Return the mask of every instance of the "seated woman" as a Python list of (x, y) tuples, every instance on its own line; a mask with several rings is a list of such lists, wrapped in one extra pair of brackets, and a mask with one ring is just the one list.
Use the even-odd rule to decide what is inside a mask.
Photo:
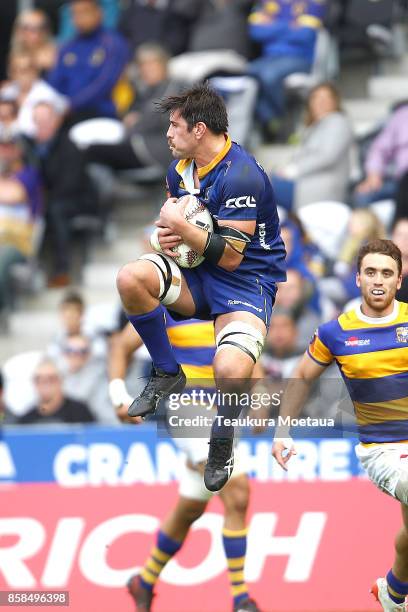
[(328, 200), (342, 202), (346, 200), (350, 173), (350, 154), (353, 143), (353, 137), (351, 123), (341, 109), (340, 97), (335, 87), (329, 83), (323, 83), (313, 88), (309, 95), (306, 108), (305, 129), (301, 139), (301, 145), (292, 162), (286, 167), (275, 173), (271, 177), (278, 205), (289, 211), (293, 209), (298, 209), (310, 203)]
[(10, 274), (13, 264), (21, 262), (32, 254), (34, 222), (36, 218), (41, 212), (41, 196), (39, 175), (35, 169), (24, 164), (22, 147), (18, 138), (12, 131), (3, 130), (0, 134), (0, 327), (6, 328), (6, 308), (10, 303), (11, 294), (10, 281)]

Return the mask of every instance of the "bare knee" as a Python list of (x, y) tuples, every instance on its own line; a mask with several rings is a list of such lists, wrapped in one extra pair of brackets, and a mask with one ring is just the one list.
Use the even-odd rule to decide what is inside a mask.
[(152, 270), (151, 263), (144, 261), (139, 261), (127, 264), (120, 269), (117, 278), (117, 287), (125, 306), (130, 303), (134, 302), (147, 293), (151, 295), (154, 291), (155, 286), (154, 270)]
[(395, 540), (395, 547), (397, 552), (407, 558), (408, 558), (408, 531), (406, 526), (403, 526), (398, 533)]
[(177, 509), (177, 513), (180, 521), (187, 525), (191, 525), (193, 523), (201, 517), (206, 507), (206, 503), (196, 500), (192, 500), (185, 498), (187, 499), (182, 499)]
[(222, 501), (225, 507), (226, 514), (237, 514), (245, 517), (247, 511), (249, 500), (249, 485), (247, 477), (243, 475), (231, 479), (222, 491)]
[(228, 349), (223, 349), (216, 354), (214, 362), (214, 371), (216, 379), (222, 382), (223, 389), (227, 387), (229, 389), (238, 389), (242, 386), (244, 381), (251, 377), (254, 364), (252, 360), (241, 352), (239, 349), (233, 351)]

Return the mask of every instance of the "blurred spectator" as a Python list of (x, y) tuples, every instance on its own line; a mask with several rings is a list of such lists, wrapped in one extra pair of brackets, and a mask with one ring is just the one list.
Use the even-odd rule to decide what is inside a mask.
[(153, 43), (147, 43), (140, 46), (136, 54), (136, 62), (138, 73), (135, 102), (124, 119), (127, 132), (125, 140), (119, 144), (93, 145), (87, 149), (87, 161), (108, 166), (116, 170), (158, 166), (162, 167), (164, 172), (172, 158), (167, 142), (166, 135), (168, 124), (168, 117), (157, 110), (155, 103), (164, 97), (178, 94), (182, 88), (181, 83), (169, 79), (168, 72), (168, 56), (166, 51), (158, 45)]
[(128, 60), (128, 46), (122, 36), (113, 30), (107, 30), (102, 25), (102, 13), (98, 0), (71, 0), (70, 5), (73, 22), (78, 33), (74, 38), (59, 49), (58, 58), (55, 67), (48, 76), (48, 82), (60, 92), (69, 98), (71, 115), (69, 119), (71, 124), (88, 118), (104, 116), (113, 117), (117, 114), (112, 98), (112, 92), (122, 73)]
[(17, 119), (18, 115), (18, 108), (16, 100), (12, 99), (2, 98), (0, 94), (0, 131), (9, 130), (13, 131), (17, 133), (18, 131)]
[[(67, 339), (72, 336), (85, 335), (90, 339), (92, 356), (97, 357), (105, 357), (107, 350), (107, 335), (115, 331), (118, 324), (115, 317), (114, 328), (111, 332), (110, 326), (112, 317), (104, 310), (102, 314), (103, 322), (109, 329), (103, 328), (95, 313), (95, 308), (86, 308), (84, 300), (81, 294), (74, 290), (69, 290), (64, 295), (59, 305), (58, 312), (59, 310), (60, 327), (53, 339), (49, 344), (46, 351), (47, 355), (59, 364), (64, 355), (64, 349)], [(98, 309), (102, 309), (102, 305), (98, 305)]]
[(309, 94), (306, 110), (305, 127), (300, 148), (291, 163), (280, 171), (272, 175), (272, 181), (278, 204), (287, 210), (298, 209), (310, 203), (322, 201), (346, 201), (350, 175), (350, 156), (353, 143), (353, 136), (351, 123), (342, 110), (339, 93), (331, 83), (324, 83), (315, 87)]
[(0, 133), (0, 327), (3, 326), (3, 331), (7, 324), (6, 307), (10, 305), (12, 297), (12, 291), (10, 279), (13, 264), (23, 261), (32, 254), (34, 225), (36, 219), (40, 215), (42, 206), (39, 175), (35, 169), (25, 164), (21, 142), (13, 131), (3, 129)]
[(399, 180), (408, 170), (408, 104), (403, 104), (393, 112), (378, 136), (374, 140), (369, 148), (365, 164), (365, 179), (356, 186), (354, 193), (354, 204), (362, 208), (373, 202), (384, 199), (395, 198)]
[(128, 40), (134, 52), (142, 43), (155, 42), (164, 46), (171, 55), (183, 53), (186, 49), (189, 36), (190, 25), (197, 16), (198, 9), (203, 0), (127, 0), (123, 9), (119, 25), (119, 29)]
[(37, 367), (34, 377), (34, 383), (38, 397), (38, 403), (17, 421), (21, 424), (72, 423), (87, 423), (95, 420), (88, 407), (84, 402), (77, 401), (64, 394), (63, 387), (63, 379), (56, 365), (51, 360), (45, 360)]
[(340, 306), (342, 306), (348, 301), (360, 296), (360, 290), (356, 285), (355, 281), (357, 270), (356, 259), (358, 251), (363, 244), (371, 240), (378, 238), (383, 238), (387, 235), (385, 229), (373, 211), (369, 209), (358, 209), (352, 211), (348, 224), (346, 237), (338, 255), (334, 268), (335, 276), (319, 280), (319, 285), (322, 292)]
[(188, 52), (198, 52), (225, 49), (231, 50), (245, 57), (249, 57), (251, 48), (247, 23), (247, 17), (252, 4), (252, 0), (205, 0), (200, 3), (197, 17), (191, 27), (191, 31), (187, 48)]
[(308, 343), (314, 331), (321, 321), (321, 317), (309, 305), (310, 299), (313, 293), (313, 286), (311, 282), (303, 277), (299, 271), (288, 267), (287, 274), (287, 281), (279, 284), (275, 305), (291, 313), (298, 326), (298, 336), (297, 340), (299, 349), (304, 350)]
[(283, 309), (275, 309), (271, 318), (269, 331), (266, 338), (264, 350), (261, 359), (261, 363), (264, 369), (266, 377), (273, 380), (289, 378), (302, 352), (298, 345), (298, 332), (296, 322), (293, 316), (290, 312)]
[[(79, 215), (96, 215), (98, 210), (98, 198), (97, 193), (90, 178), (86, 172), (83, 154), (69, 137), (67, 132), (62, 126), (64, 116), (54, 107), (47, 103), (40, 103), (34, 108), (33, 117), (35, 127), (34, 150), (39, 161), (44, 185), (46, 187), (47, 219), (53, 244), (53, 270), (49, 283), (49, 287), (60, 287), (70, 284), (71, 244), (71, 237), (70, 220)], [(62, 172), (61, 169), (70, 169)]]
[(284, 78), (290, 74), (297, 72), (310, 72), (313, 62), (317, 31), (321, 27), (325, 9), (325, 0), (306, 0), (300, 4), (297, 0), (277, 0), (273, 2), (266, 0), (258, 0), (249, 18), (249, 32), (252, 39), (262, 46), (261, 57), (252, 62), (249, 69), (251, 74), (259, 80), (260, 90), (257, 111), (258, 119), (267, 131), (273, 131), (273, 124), (283, 116), (285, 109)]
[(408, 302), (408, 217), (398, 219), (394, 227), (391, 238), (396, 245), (400, 248), (402, 256), (402, 285), (396, 295), (397, 299), (404, 302)]
[(27, 137), (33, 137), (35, 133), (35, 126), (33, 120), (33, 110), (36, 104), (40, 102), (47, 102), (53, 104), (62, 113), (66, 111), (68, 104), (67, 99), (59, 93), (47, 83), (39, 77), (39, 72), (31, 55), (26, 52), (15, 52), (10, 56), (9, 69), (9, 74), (11, 82), (3, 87), (0, 92), (2, 98), (16, 101), (19, 109), (17, 122), (19, 131)]
[(34, 65), (40, 75), (43, 75), (53, 67), (56, 59), (56, 47), (53, 41), (49, 21), (46, 14), (42, 11), (37, 9), (22, 11), (18, 16), (15, 23), (11, 45), (11, 49), (13, 53), (21, 53), (30, 55)]
[(301, 275), (310, 285), (311, 293), (309, 303), (312, 309), (318, 314), (320, 314), (319, 294), (317, 290), (315, 277), (313, 273), (308, 267), (307, 255), (300, 229), (294, 221), (286, 220), (281, 227), (281, 235), (285, 245), (287, 255), (286, 262), (287, 267), (298, 271)]
[[(75, 24), (73, 23), (70, 8), (68, 3), (64, 2), (61, 7), (59, 13), (59, 17), (58, 40), (61, 42), (66, 42), (76, 35)], [(103, 26), (108, 29), (113, 29), (117, 28), (121, 8), (119, 0), (99, 0), (103, 15)]]
[(108, 379), (105, 361), (95, 358), (91, 352), (91, 342), (86, 336), (80, 334), (67, 337), (63, 350), (66, 368), (66, 374), (64, 382), (64, 389), (67, 394), (74, 399), (88, 403), (89, 406), (94, 416), (97, 421), (109, 424), (113, 424), (117, 423), (116, 415), (114, 415), (108, 393)]

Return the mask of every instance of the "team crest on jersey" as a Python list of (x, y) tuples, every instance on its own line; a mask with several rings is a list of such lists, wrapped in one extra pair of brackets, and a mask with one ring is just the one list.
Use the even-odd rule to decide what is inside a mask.
[(64, 54), (63, 58), (62, 62), (63, 60), (64, 65), (68, 66), (72, 66), (76, 64), (77, 62), (77, 56), (75, 53), (71, 52), (68, 52)]
[(396, 330), (396, 338), (397, 342), (402, 343), (408, 343), (408, 327), (404, 326), (402, 327), (397, 327)]
[(353, 347), (360, 346), (366, 346), (370, 345), (370, 339), (360, 339), (357, 337), (352, 336), (345, 340), (345, 346)]
[(205, 189), (203, 200), (207, 202), (209, 201), (210, 197), (210, 193), (213, 186), (211, 185)]
[(106, 58), (106, 54), (104, 49), (102, 48), (99, 48), (95, 49), (91, 56), (90, 60), (90, 64), (93, 66), (99, 66), (103, 64)]

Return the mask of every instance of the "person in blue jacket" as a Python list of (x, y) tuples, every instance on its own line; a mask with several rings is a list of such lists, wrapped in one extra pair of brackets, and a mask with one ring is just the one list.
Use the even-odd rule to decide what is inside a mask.
[(260, 88), (257, 109), (257, 116), (262, 125), (268, 126), (273, 121), (282, 117), (285, 105), (284, 86), (285, 77), (295, 72), (310, 72), (313, 61), (317, 31), (321, 26), (326, 7), (326, 0), (276, 0), (272, 2), (265, 0), (260, 0), (256, 4), (249, 17), (249, 31), (251, 39), (261, 45), (261, 56), (250, 64), (250, 73), (258, 79)]
[(77, 32), (76, 36), (60, 48), (55, 68), (48, 74), (48, 82), (61, 93), (67, 96), (70, 102), (71, 115), (77, 120), (81, 120), (96, 117), (116, 117), (116, 112), (112, 96), (112, 92), (124, 69), (129, 59), (129, 50), (125, 39), (118, 33), (113, 30), (105, 29), (102, 24), (103, 17), (101, 8), (97, 0), (71, 0), (71, 9), (72, 19)]

